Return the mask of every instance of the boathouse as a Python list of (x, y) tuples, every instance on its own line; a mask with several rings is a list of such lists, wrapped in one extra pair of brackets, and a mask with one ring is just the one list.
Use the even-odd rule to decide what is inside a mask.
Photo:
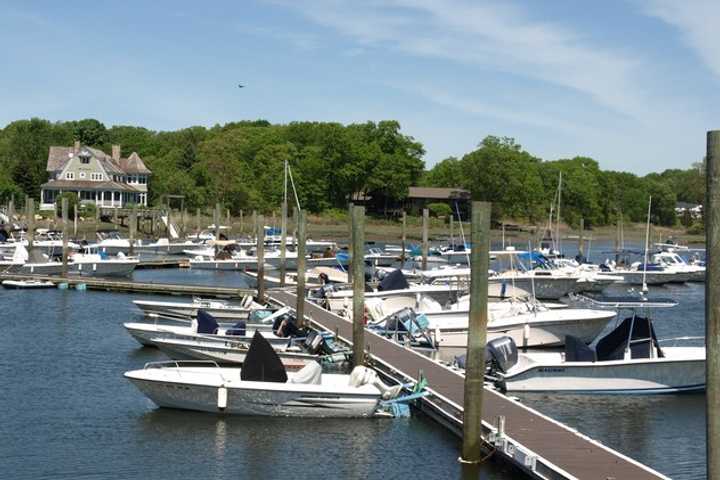
[(41, 185), (41, 209), (53, 209), (57, 196), (65, 192), (77, 193), (80, 203), (92, 203), (99, 207), (112, 208), (120, 208), (129, 203), (147, 207), (148, 182), (152, 172), (148, 169), (139, 155), (134, 151), (127, 157), (122, 157), (120, 145), (113, 145), (110, 155), (98, 149), (76, 143), (72, 147), (50, 146), (46, 170), (49, 175), (49, 181)]

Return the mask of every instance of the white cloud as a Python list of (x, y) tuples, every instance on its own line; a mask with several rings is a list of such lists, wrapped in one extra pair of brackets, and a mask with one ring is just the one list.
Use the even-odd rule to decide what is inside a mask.
[(666, 23), (675, 27), (680, 31), (686, 44), (696, 51), (699, 56), (715, 76), (720, 77), (720, 30), (718, 30), (718, 21), (720, 21), (720, 0), (687, 0), (683, 1), (671, 0), (650, 0), (645, 7), (645, 13), (660, 19)]
[(639, 61), (590, 43), (580, 35), (557, 25), (532, 21), (524, 10), (502, 3), (461, 0), (436, 1), (430, 0), (369, 0), (361, 3), (338, 0), (314, 0), (290, 3), (279, 0), (285, 5), (295, 8), (311, 20), (353, 38), (361, 44), (381, 46), (417, 56), (431, 57), (503, 71), (571, 89), (591, 97), (598, 104), (630, 117), (639, 118), (647, 113), (644, 103), (642, 90), (635, 81), (642, 69)]

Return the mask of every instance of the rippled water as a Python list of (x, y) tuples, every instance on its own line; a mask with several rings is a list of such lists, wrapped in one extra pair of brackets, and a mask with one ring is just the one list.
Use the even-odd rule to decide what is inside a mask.
[[(311, 420), (276, 418), (224, 417), (210, 414), (158, 409), (122, 376), (123, 372), (164, 357), (156, 350), (141, 347), (125, 333), (121, 323), (133, 318), (131, 300), (141, 296), (109, 293), (50, 290), (36, 291), (0, 290), (0, 304), (2, 308), (0, 418), (0, 479), (98, 479), (121, 478), (165, 479), (192, 478), (212, 479), (239, 478), (404, 478), (421, 474), (426, 478), (459, 478), (462, 472), (457, 461), (459, 440), (423, 416), (406, 419)], [(503, 467), (490, 463), (483, 468), (478, 478), (495, 479), (513, 478)], [(175, 280), (196, 278), (191, 272), (175, 271)], [(167, 271), (154, 271), (160, 277), (167, 280)], [(197, 277), (212, 278), (216, 273), (206, 272)]]
[[(427, 418), (340, 421), (233, 417), (158, 409), (121, 376), (123, 372), (164, 357), (157, 351), (141, 347), (125, 333), (121, 323), (133, 319), (132, 299), (157, 297), (71, 290), (13, 291), (0, 289), (3, 333), (0, 337), (2, 388), (0, 392), (0, 477), (25, 479), (48, 478), (246, 478), (250, 477), (393, 478), (421, 475), (426, 478), (459, 478), (462, 473), (457, 461), (459, 441)], [(705, 478), (705, 395), (627, 396), (524, 395), (521, 401), (676, 479)], [(704, 284), (651, 288), (653, 294), (674, 297), (680, 306), (658, 313), (656, 326), (660, 338), (704, 335)], [(190, 270), (145, 270), (134, 273), (136, 280), (241, 287), (246, 285), (237, 273)], [(502, 479), (517, 477), (497, 465), (485, 465), (479, 478)]]

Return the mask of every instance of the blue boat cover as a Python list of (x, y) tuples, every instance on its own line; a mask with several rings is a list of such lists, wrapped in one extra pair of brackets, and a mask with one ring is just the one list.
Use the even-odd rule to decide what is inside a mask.
[(219, 327), (218, 323), (213, 316), (203, 309), (199, 309), (197, 315), (197, 333), (202, 334), (216, 334)]
[(245, 336), (246, 334), (246, 323), (243, 319), (234, 325), (230, 328), (226, 330), (225, 334), (228, 335), (232, 335)]

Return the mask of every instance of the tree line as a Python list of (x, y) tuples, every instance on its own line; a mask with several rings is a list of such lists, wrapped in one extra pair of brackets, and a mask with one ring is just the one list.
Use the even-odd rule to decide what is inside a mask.
[(665, 225), (675, 224), (675, 201), (702, 203), (704, 188), (704, 173), (698, 165), (686, 170), (669, 170), (640, 177), (630, 173), (601, 170), (595, 160), (584, 156), (546, 162), (527, 152), (512, 138), (488, 136), (472, 151), (460, 158), (448, 158), (425, 171), (423, 146), (419, 141), (402, 133), (399, 122), (392, 120), (345, 125), (331, 122), (295, 122), (277, 126), (264, 120), (234, 122), (207, 128), (198, 126), (172, 131), (156, 131), (134, 126), (106, 126), (95, 119), (55, 122), (35, 118), (12, 122), (0, 131), (0, 201), (5, 202), (11, 195), (39, 197), (40, 185), (47, 181), (46, 163), (50, 145), (70, 145), (76, 140), (109, 153), (112, 144), (121, 144), (124, 157), (135, 150), (153, 172), (149, 187), (151, 203), (157, 204), (164, 194), (184, 195), (187, 208), (201, 208), (220, 203), (237, 213), (240, 209), (266, 211), (277, 210), (283, 195), (283, 165), (286, 160), (291, 168), (300, 204), (309, 211), (318, 213), (333, 209), (344, 209), (350, 200), (359, 196), (373, 198), (375, 204), (396, 205), (407, 196), (409, 186), (460, 187), (470, 190), (474, 198), (493, 202), (495, 218), (511, 218), (542, 222), (556, 193), (558, 173), (563, 171), (562, 218), (573, 225), (582, 217), (589, 226), (614, 223), (620, 211), (627, 221), (644, 221), (648, 195), (653, 195), (653, 223)]

